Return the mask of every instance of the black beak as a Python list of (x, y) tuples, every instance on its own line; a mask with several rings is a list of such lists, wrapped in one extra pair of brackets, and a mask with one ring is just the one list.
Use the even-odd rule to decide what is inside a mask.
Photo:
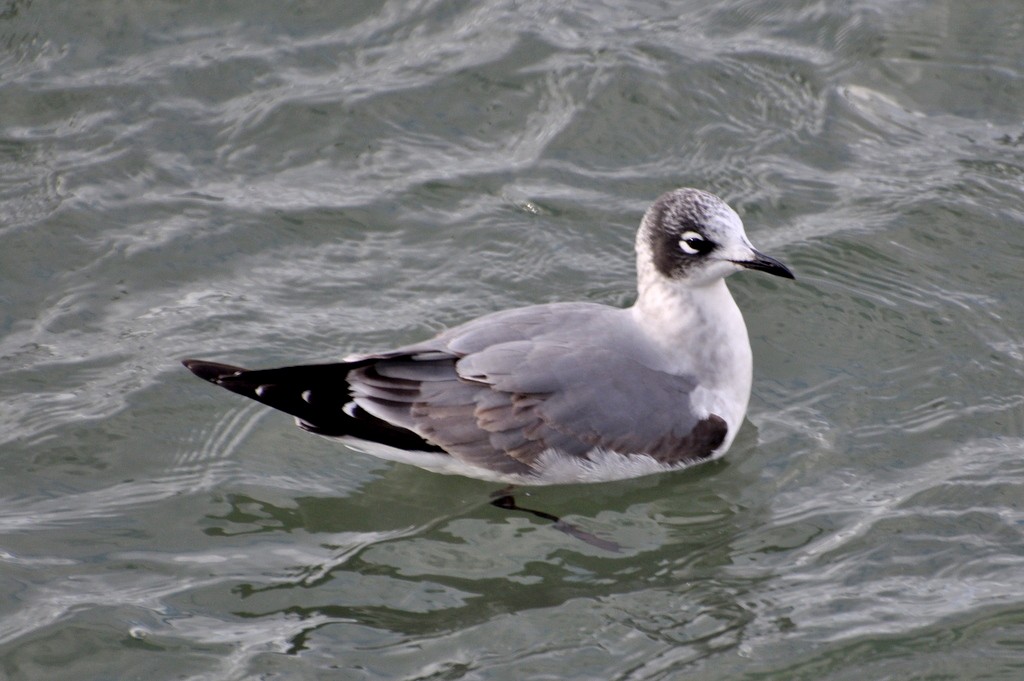
[(781, 262), (754, 249), (754, 258), (743, 261), (733, 261), (737, 264), (747, 269), (758, 270), (777, 276), (790, 279), (796, 279), (791, 270)]

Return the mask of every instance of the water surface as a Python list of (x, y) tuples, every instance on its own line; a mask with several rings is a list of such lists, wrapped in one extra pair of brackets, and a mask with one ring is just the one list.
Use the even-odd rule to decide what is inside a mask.
[[(1024, 241), (1024, 17), (1017, 2), (588, 3), (575, 8), (540, 2), (8, 2), (0, 4), (0, 595), (0, 676), (11, 679), (884, 679), (1018, 679), (1024, 677), (1024, 297), (1020, 296)], [(177, 361), (189, 355), (259, 366), (318, 361), (420, 339), (470, 317), (511, 306), (562, 299), (628, 305), (633, 298), (632, 238), (642, 210), (662, 191), (687, 184), (717, 192), (742, 214), (753, 242), (797, 270), (795, 284), (747, 272), (730, 280), (749, 327), (757, 365), (748, 421), (726, 461), (671, 475), (592, 486), (537, 489), (523, 499), (624, 547), (615, 555), (487, 503), (494, 486), (372, 459), (293, 428), (291, 420), (198, 382)]]

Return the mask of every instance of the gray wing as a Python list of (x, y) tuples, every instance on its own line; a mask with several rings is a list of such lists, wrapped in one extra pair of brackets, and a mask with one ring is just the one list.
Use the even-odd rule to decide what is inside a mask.
[(646, 454), (666, 464), (700, 460), (711, 454), (725, 438), (726, 422), (715, 414), (700, 419), (691, 408), (692, 379), (651, 369), (614, 309), (596, 305), (568, 304), (531, 307), (492, 315), (447, 332), (436, 339), (378, 356), (377, 360), (348, 374), (356, 403), (375, 416), (408, 429), (465, 461), (507, 473), (529, 474), (542, 453), (552, 448), (570, 456), (583, 457), (596, 448), (625, 455)]
[[(542, 341), (518, 342), (498, 345), (465, 358), (456, 365), (462, 379), (473, 381), (500, 395), (529, 395), (535, 398), (528, 411), (538, 421), (535, 431), (541, 441), (560, 436), (577, 445), (563, 450), (579, 457), (595, 447), (625, 454), (646, 454), (663, 463), (674, 463), (705, 458), (724, 440), (724, 421), (716, 416), (701, 418), (692, 410), (690, 398), (694, 385), (692, 380), (654, 370), (612, 349), (593, 345), (571, 347)], [(492, 416), (490, 426), (504, 429), (505, 422)]]

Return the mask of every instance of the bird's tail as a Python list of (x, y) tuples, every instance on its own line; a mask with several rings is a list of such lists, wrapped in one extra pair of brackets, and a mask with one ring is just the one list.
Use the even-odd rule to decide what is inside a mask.
[(383, 443), (393, 447), (410, 450), (443, 451), (417, 434), (373, 416), (352, 402), (348, 379), (349, 371), (373, 363), (373, 358), (351, 362), (295, 366), (260, 370), (249, 370), (236, 366), (188, 358), (182, 362), (196, 376), (228, 390), (289, 414), (296, 418), (299, 426), (307, 431), (330, 437), (350, 436), (358, 439)]
[(296, 417), (302, 427), (327, 436), (350, 435), (352, 419), (344, 413), (343, 408), (350, 399), (346, 377), (354, 365), (349, 363), (340, 363), (286, 367), (262, 370), (247, 370), (241, 367), (187, 358), (181, 363), (198, 377), (231, 391)]

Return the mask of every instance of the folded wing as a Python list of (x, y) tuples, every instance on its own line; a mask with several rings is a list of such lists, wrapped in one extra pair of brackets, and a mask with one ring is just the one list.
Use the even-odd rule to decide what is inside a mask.
[(609, 335), (606, 315), (621, 312), (597, 305), (571, 304), (541, 306), (498, 313), (449, 331), (432, 340), (385, 353), (357, 357), (348, 362), (253, 371), (211, 362), (187, 359), (184, 364), (201, 378), (295, 416), (303, 428), (327, 436), (357, 438), (412, 451), (442, 452), (470, 464), (503, 474), (527, 476), (539, 473), (546, 452), (582, 461), (595, 452), (628, 457), (645, 455), (671, 467), (706, 459), (725, 440), (727, 425), (718, 415), (697, 413), (691, 401), (694, 381), (647, 366), (641, 344), (629, 337)]

